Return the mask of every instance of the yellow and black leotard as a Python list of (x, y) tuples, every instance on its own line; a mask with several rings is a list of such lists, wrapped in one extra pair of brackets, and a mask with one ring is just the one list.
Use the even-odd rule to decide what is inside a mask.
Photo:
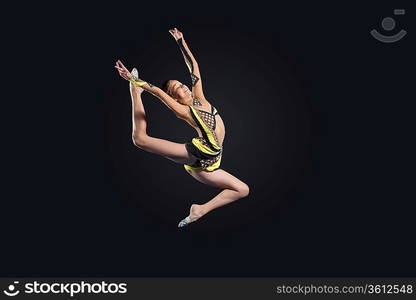
[(219, 168), (220, 166), (222, 154), (222, 148), (219, 144), (215, 131), (216, 123), (215, 117), (218, 113), (215, 107), (211, 106), (211, 112), (197, 109), (192, 106), (189, 106), (191, 115), (203, 135), (192, 139), (191, 143), (186, 143), (185, 145), (187, 150), (197, 161), (192, 165), (184, 165), (186, 170), (200, 170), (213, 171)]
[[(191, 143), (186, 143), (186, 148), (189, 154), (195, 158), (196, 162), (191, 165), (184, 165), (186, 170), (200, 170), (213, 171), (219, 168), (220, 166), (222, 154), (222, 147), (221, 147), (215, 132), (216, 122), (215, 117), (218, 113), (215, 107), (211, 106), (211, 112), (209, 112), (195, 108), (194, 106), (202, 106), (202, 104), (195, 98), (189, 107), (192, 118), (200, 130), (203, 135), (192, 139)], [(189, 70), (193, 87), (195, 87), (200, 81), (198, 68), (196, 69), (195, 61), (184, 42), (183, 38), (179, 38), (177, 43), (183, 55), (186, 64)]]

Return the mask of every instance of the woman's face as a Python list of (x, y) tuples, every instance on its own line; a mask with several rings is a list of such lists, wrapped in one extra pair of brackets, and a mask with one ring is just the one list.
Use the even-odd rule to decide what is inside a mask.
[(188, 97), (191, 96), (191, 92), (192, 93), (187, 86), (176, 80), (170, 80), (168, 84), (168, 94), (179, 101), (182, 99), (190, 98)]

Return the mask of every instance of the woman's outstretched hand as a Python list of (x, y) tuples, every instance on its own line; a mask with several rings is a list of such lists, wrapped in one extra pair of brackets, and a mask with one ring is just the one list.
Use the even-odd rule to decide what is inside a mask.
[(181, 38), (183, 38), (183, 36), (182, 32), (181, 32), (176, 28), (172, 28), (174, 29), (170, 29), (169, 31), (173, 37), (174, 37), (176, 41)]
[(116, 63), (115, 67), (118, 71), (120, 76), (125, 79), (128, 80), (132, 78), (133, 78), (133, 76), (122, 63), (119, 59)]

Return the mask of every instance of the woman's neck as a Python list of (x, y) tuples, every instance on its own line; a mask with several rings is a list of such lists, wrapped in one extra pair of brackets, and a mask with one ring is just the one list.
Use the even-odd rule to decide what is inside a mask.
[(192, 105), (193, 101), (193, 97), (191, 96), (190, 96), (189, 97), (181, 99), (181, 101), (180, 102), (185, 105)]

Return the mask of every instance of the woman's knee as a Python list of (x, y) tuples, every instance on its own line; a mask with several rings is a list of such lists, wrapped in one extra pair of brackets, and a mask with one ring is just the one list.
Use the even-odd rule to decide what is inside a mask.
[(243, 181), (238, 187), (238, 189), (237, 190), (241, 198), (247, 197), (249, 194), (250, 190), (249, 186), (245, 183)]
[(145, 148), (147, 144), (148, 140), (148, 137), (146, 133), (134, 133), (132, 136), (133, 144), (138, 147), (141, 148)]

